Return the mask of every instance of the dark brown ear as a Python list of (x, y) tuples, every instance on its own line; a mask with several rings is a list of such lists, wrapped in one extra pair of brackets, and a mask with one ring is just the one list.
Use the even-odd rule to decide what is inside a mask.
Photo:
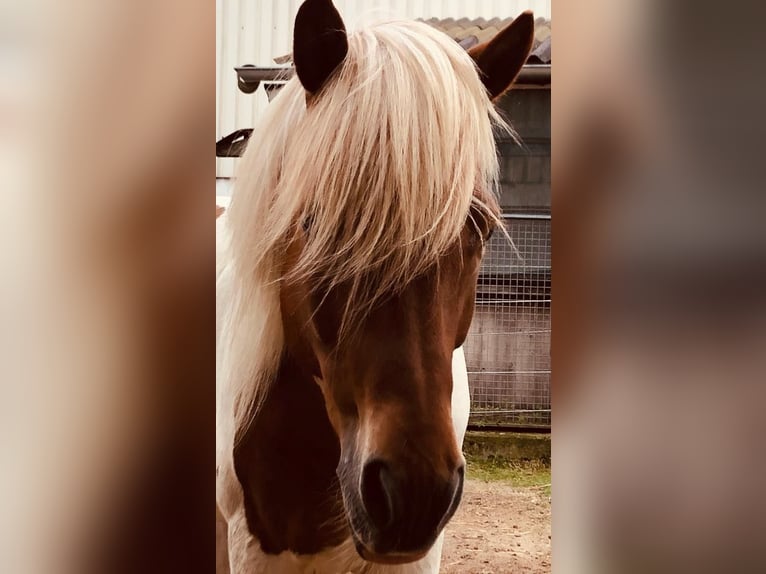
[(330, 0), (306, 0), (300, 8), (296, 17), (294, 32), (293, 61), (298, 78), (308, 92), (315, 93), (322, 87), (328, 78), (344, 59), (348, 50), (348, 44), (345, 26), (338, 12)]
[(469, 53), (476, 63), (481, 73), (483, 81), (492, 100), (496, 99), (507, 91), (525, 63), (533, 46), (535, 25), (533, 13), (528, 10), (520, 15), (509, 25), (489, 41), (471, 48)]

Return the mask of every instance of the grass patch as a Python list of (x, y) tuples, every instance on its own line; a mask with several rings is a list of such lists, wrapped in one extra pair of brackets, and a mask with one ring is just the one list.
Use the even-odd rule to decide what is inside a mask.
[(551, 470), (549, 465), (537, 459), (525, 461), (518, 460), (510, 461), (503, 458), (493, 458), (489, 459), (466, 454), (467, 468), (467, 478), (486, 481), (498, 481), (507, 482), (515, 487), (524, 488), (538, 488), (546, 494), (550, 496)]
[(550, 435), (541, 433), (529, 434), (509, 432), (492, 432), (471, 430), (466, 433), (463, 448), (465, 454), (472, 457), (476, 460), (484, 459), (488, 460), (501, 459), (508, 461), (515, 461), (538, 460), (549, 464), (551, 456), (551, 444)]

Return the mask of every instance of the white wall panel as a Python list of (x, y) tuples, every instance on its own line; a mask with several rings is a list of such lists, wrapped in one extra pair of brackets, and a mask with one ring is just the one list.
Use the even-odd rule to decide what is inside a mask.
[[(273, 58), (291, 52), (293, 20), (302, 0), (216, 0), (216, 32), (217, 52), (216, 69), (217, 79), (216, 140), (240, 128), (252, 127), (267, 106), (267, 98), (262, 88), (251, 94), (243, 94), (237, 89), (235, 66), (250, 64), (261, 66), (274, 65)], [(551, 0), (334, 0), (349, 29), (383, 18), (444, 18), (511, 17), (528, 8), (533, 10), (536, 16), (551, 17)], [(217, 159), (217, 176), (232, 177), (236, 159)]]

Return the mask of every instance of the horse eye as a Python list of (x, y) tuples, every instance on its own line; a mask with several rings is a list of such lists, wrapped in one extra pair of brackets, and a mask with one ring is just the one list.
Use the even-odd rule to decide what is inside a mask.
[(302, 227), (305, 233), (309, 232), (312, 226), (313, 222), (313, 217), (309, 216), (307, 216), (303, 219), (302, 223)]

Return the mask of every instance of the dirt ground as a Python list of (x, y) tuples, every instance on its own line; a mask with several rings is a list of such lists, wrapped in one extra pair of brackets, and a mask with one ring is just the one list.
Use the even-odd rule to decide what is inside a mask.
[(485, 481), (468, 479), (465, 485), (462, 504), (446, 529), (441, 574), (507, 574), (526, 573), (539, 574), (551, 572), (551, 507), (549, 495), (541, 488), (517, 488), (505, 481)]

